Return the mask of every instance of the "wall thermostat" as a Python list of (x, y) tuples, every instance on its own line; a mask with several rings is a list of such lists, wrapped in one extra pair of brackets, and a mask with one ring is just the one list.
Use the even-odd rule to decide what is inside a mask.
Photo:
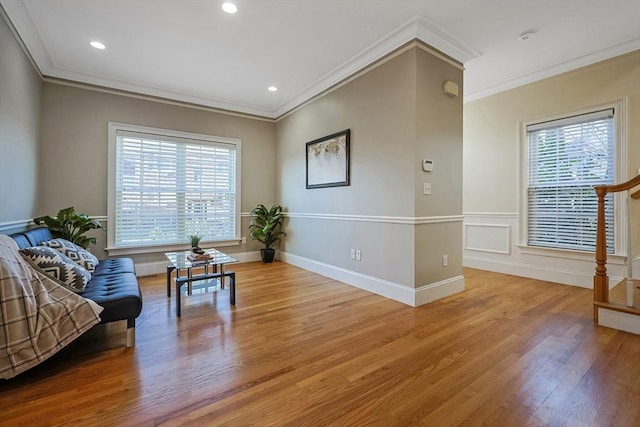
[(424, 159), (422, 163), (422, 169), (426, 172), (432, 172), (433, 170), (433, 161), (429, 159)]

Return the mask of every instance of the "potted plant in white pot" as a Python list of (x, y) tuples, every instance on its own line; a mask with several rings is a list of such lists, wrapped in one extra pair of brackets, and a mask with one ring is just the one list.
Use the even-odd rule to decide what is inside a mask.
[(250, 213), (253, 218), (249, 227), (250, 235), (253, 239), (258, 240), (266, 246), (261, 251), (261, 258), (264, 263), (271, 263), (275, 256), (275, 250), (272, 246), (280, 241), (280, 236), (287, 234), (281, 229), (284, 218), (281, 205), (274, 205), (268, 210), (263, 204), (259, 204)]

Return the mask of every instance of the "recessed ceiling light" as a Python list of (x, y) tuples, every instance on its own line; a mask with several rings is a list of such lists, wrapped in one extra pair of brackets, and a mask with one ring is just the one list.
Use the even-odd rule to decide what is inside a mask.
[(237, 12), (237, 6), (233, 3), (229, 2), (225, 2), (224, 4), (223, 2), (222, 8), (226, 13), (233, 14)]
[(90, 44), (93, 47), (97, 49), (103, 50), (107, 47), (102, 43), (97, 41), (91, 41)]
[(268, 89), (269, 91), (274, 92), (278, 91), (278, 88), (275, 86), (269, 86)]

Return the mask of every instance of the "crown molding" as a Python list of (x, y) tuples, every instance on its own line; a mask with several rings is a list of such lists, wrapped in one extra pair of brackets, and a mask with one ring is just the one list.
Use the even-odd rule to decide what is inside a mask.
[(9, 17), (6, 10), (4, 5), (0, 2), (0, 16), (6, 23), (21, 49), (34, 68), (35, 71), (42, 80), (43, 76), (42, 73), (38, 65), (31, 54), (27, 48), (23, 39), (18, 32), (13, 22)]
[(59, 68), (43, 69), (43, 74), (55, 80), (63, 80), (110, 89), (117, 91), (154, 98), (158, 100), (175, 101), (184, 104), (188, 104), (216, 110), (219, 112), (228, 111), (228, 112), (273, 119), (273, 110), (261, 108), (218, 99), (215, 100), (203, 97), (166, 90), (158, 87), (151, 86), (126, 82), (69, 70), (58, 67)]
[(417, 16), (391, 32), (344, 63), (317, 80), (298, 95), (273, 109), (237, 103), (229, 100), (213, 99), (191, 94), (174, 92), (159, 87), (117, 80), (94, 74), (89, 74), (66, 69), (53, 61), (24, 3), (19, 1), (1, 1), (5, 9), (15, 35), (20, 42), (27, 56), (31, 58), (36, 69), (46, 81), (76, 83), (95, 87), (104, 90), (121, 91), (126, 93), (173, 101), (220, 110), (239, 113), (271, 119), (275, 119), (381, 59), (409, 42), (418, 40), (427, 44), (460, 64), (460, 65), (481, 54), (466, 46), (432, 22), (421, 16)]
[(481, 53), (468, 47), (423, 17), (417, 16), (388, 34), (341, 65), (335, 68), (312, 84), (299, 95), (282, 104), (274, 110), (274, 116), (279, 118), (304, 103), (352, 76), (406, 44), (416, 40), (428, 44), (461, 64), (463, 64), (469, 60), (481, 55)]
[(609, 48), (576, 58), (548, 67), (521, 76), (492, 86), (483, 88), (470, 92), (464, 93), (464, 102), (467, 103), (502, 92), (560, 74), (616, 57), (636, 50), (640, 50), (640, 38), (636, 38)]
[(186, 108), (190, 108), (205, 111), (262, 121), (270, 122), (274, 122), (274, 119), (266, 116), (247, 113), (232, 109), (224, 109), (205, 105), (202, 103), (196, 103), (179, 100), (175, 98), (164, 98), (153, 95), (149, 95), (138, 92), (119, 89), (109, 87), (99, 86), (87, 83), (77, 81), (45, 76), (41, 78), (44, 82), (83, 89), (98, 92), (112, 94), (149, 101)]

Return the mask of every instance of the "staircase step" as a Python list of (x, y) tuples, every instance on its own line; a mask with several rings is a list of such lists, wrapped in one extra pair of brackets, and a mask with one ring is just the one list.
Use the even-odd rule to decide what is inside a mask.
[(611, 310), (632, 314), (640, 316), (640, 309), (636, 307), (630, 307), (625, 305), (612, 302), (604, 303), (606, 302), (594, 302), (593, 304), (597, 307), (605, 308)]

